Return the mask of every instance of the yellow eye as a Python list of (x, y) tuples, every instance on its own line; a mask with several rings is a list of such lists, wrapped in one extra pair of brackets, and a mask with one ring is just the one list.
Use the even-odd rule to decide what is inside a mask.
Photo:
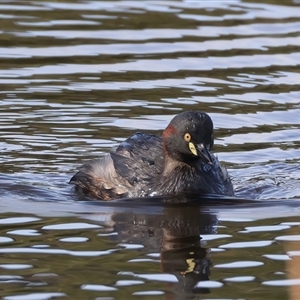
[(189, 133), (185, 133), (184, 138), (185, 141), (188, 142), (191, 140), (191, 135)]

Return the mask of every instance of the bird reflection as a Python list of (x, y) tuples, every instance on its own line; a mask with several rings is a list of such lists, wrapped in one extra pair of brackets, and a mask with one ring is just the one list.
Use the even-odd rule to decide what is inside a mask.
[(142, 244), (148, 253), (155, 252), (160, 252), (162, 272), (175, 275), (179, 282), (174, 286), (175, 290), (172, 294), (168, 296), (168, 299), (195, 299), (196, 295), (210, 292), (208, 288), (197, 288), (197, 283), (209, 280), (211, 263), (209, 255), (211, 249), (205, 248), (201, 241), (201, 234), (211, 234), (216, 232), (216, 226), (218, 221), (216, 215), (202, 211), (201, 207), (189, 206), (174, 207), (170, 206), (162, 208), (161, 214), (151, 214), (151, 207), (147, 209), (147, 213), (115, 213), (112, 217), (114, 231), (118, 232), (118, 240), (123, 243)]

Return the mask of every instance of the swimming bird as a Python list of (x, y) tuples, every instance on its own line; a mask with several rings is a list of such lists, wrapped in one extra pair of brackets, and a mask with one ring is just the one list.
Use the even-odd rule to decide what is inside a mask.
[(203, 112), (193, 111), (185, 111), (175, 116), (160, 136), (146, 133), (136, 133), (119, 144), (116, 150), (100, 158), (91, 160), (82, 166), (76, 174), (71, 178), (70, 183), (75, 184), (76, 189), (81, 193), (87, 196), (103, 200), (109, 200), (121, 198), (144, 197), (184, 193), (203, 194), (214, 194), (230, 196), (234, 195), (233, 185), (225, 167), (221, 166), (216, 156), (211, 153), (214, 141), (213, 132), (213, 123), (209, 115)]

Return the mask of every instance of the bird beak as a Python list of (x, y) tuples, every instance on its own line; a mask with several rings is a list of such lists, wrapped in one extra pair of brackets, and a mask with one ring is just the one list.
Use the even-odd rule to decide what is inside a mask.
[(206, 146), (207, 145), (205, 145), (201, 143), (196, 145), (197, 151), (198, 156), (201, 157), (204, 161), (204, 162), (208, 164), (212, 164), (212, 159), (209, 151)]

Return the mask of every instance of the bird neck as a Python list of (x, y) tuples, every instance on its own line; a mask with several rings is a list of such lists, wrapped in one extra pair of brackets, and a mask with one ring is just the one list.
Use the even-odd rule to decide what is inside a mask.
[(166, 176), (166, 175), (173, 174), (174, 177), (174, 170), (176, 169), (180, 169), (189, 168), (191, 167), (187, 164), (183, 162), (179, 161), (168, 155), (165, 155), (165, 162), (164, 169), (162, 174)]

